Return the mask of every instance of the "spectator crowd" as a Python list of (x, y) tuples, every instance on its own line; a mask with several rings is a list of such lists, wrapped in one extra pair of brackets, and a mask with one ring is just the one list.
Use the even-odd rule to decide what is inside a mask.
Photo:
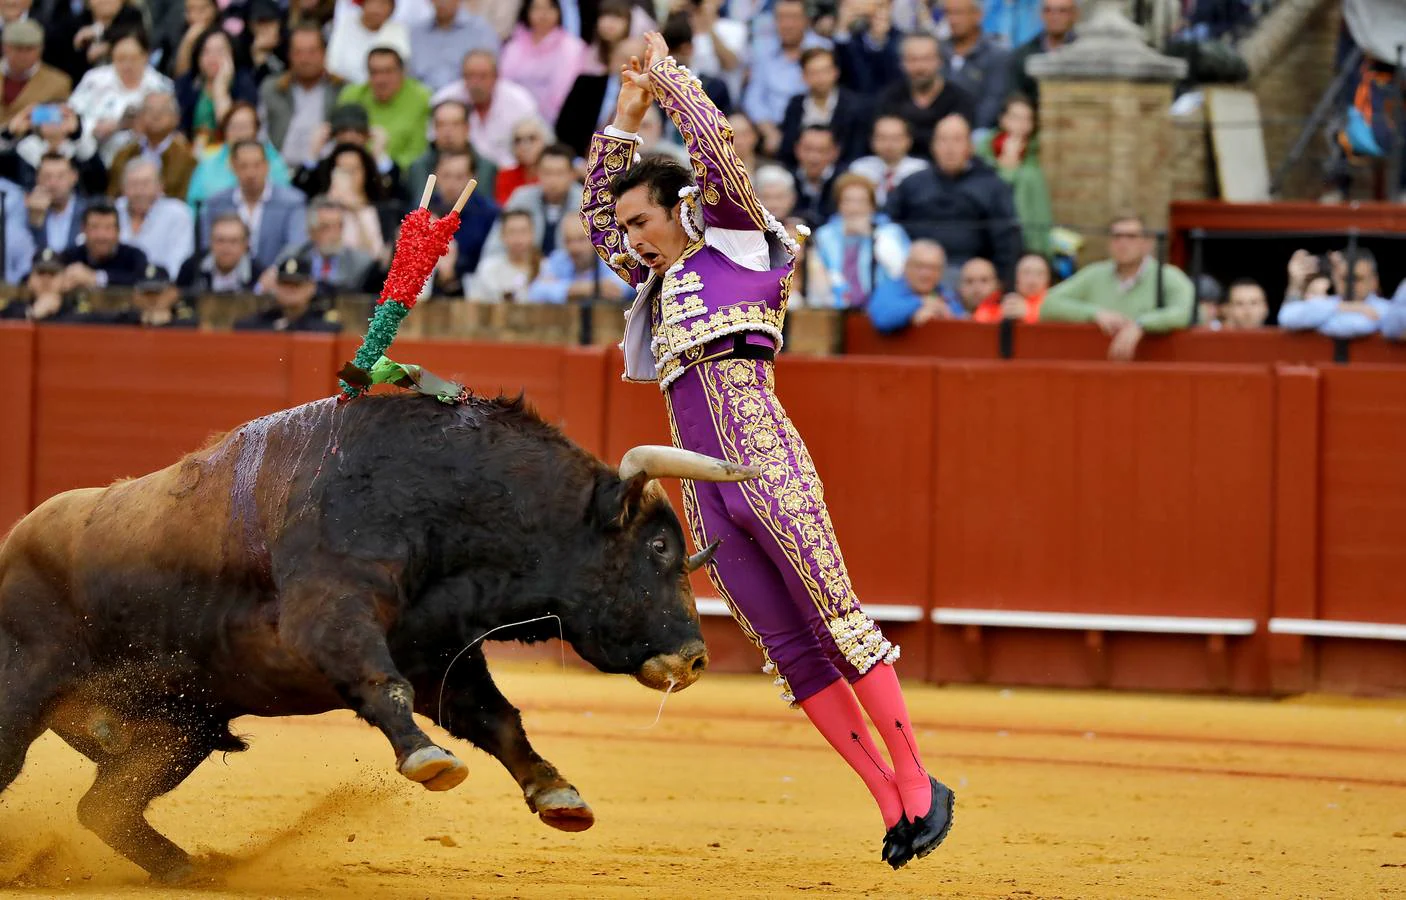
[[(1200, 324), (1229, 329), (1262, 326), (1270, 310), (1263, 290), (1251, 280), (1207, 290), (1160, 260), (1143, 219), (1129, 214), (1110, 224), (1109, 259), (1069, 273), (1072, 251), (1054, 223), (1040, 157), (1038, 84), (1024, 69), (1029, 57), (1078, 41), (1079, 0), (250, 0), (3, 0), (0, 4), (0, 177), (6, 281), (29, 289), (0, 312), (6, 318), (195, 326), (194, 294), (253, 293), (269, 298), (264, 311), (236, 324), (245, 329), (334, 330), (331, 297), (380, 291), (401, 218), (435, 174), (431, 211), (443, 213), (472, 177), (479, 181), (455, 240), (424, 289), (425, 297), (490, 302), (624, 301), (627, 291), (597, 259), (577, 220), (587, 143), (613, 116), (622, 64), (643, 51), (642, 33), (656, 28), (725, 114), (762, 203), (792, 230), (809, 229), (793, 304), (865, 311), (883, 332), (945, 319), (1095, 322), (1109, 337), (1112, 358), (1132, 358), (1143, 335)], [(1406, 289), (1384, 300), (1370, 254), (1300, 255), (1290, 262), (1290, 293), (1279, 312), (1279, 325), (1345, 337), (1406, 331)], [(680, 137), (655, 109), (641, 128), (642, 152), (682, 156)], [(132, 288), (130, 309), (100, 315), (86, 308), (81, 294), (109, 287)]]

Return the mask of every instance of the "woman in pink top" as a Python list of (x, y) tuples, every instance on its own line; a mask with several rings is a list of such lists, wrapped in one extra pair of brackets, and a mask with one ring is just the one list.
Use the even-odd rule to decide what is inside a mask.
[(546, 121), (555, 121), (563, 102), (579, 74), (588, 49), (580, 37), (567, 33), (561, 26), (562, 17), (559, 0), (523, 0), (517, 25), (500, 54), (500, 73), (502, 77), (527, 89), (533, 95)]

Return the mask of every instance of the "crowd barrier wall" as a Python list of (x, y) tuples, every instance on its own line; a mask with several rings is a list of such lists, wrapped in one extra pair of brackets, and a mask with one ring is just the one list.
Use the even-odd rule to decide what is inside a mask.
[[(1247, 362), (1112, 363), (1018, 358), (788, 357), (779, 369), (778, 393), (811, 449), (858, 594), (904, 648), (902, 670), (930, 680), (1259, 694), (1325, 690), (1354, 693), (1406, 694), (1406, 544), (1399, 524), (1406, 520), (1406, 369), (1390, 365), (1325, 365), (1311, 355), (1295, 363), (1267, 344)], [(337, 369), (356, 349), (353, 340), (321, 335), (177, 334), (104, 327), (3, 324), (0, 335), (11, 388), (2, 395), (9, 437), (0, 448), (0, 515), (9, 523), (56, 492), (156, 470), (248, 418), (334, 393)], [(631, 445), (669, 442), (665, 406), (656, 386), (622, 383), (620, 351), (609, 348), (406, 340), (395, 354), (488, 394), (525, 394), (543, 415), (588, 449), (613, 462)], [(716, 668), (754, 672), (759, 662), (701, 576), (695, 579)], [(1049, 331), (1054, 349), (1104, 343), (1100, 334)], [(964, 327), (941, 339), (949, 350), (979, 334)]]

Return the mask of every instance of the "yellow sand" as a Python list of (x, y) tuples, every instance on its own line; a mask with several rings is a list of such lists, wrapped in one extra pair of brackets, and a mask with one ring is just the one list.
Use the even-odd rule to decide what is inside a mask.
[(1406, 703), (1306, 699), (1281, 702), (912, 686), (908, 694), (929, 766), (958, 792), (956, 824), (945, 846), (896, 874), (878, 859), (882, 827), (868, 794), (797, 712), (786, 709), (761, 677), (711, 676), (669, 701), (653, 728), (659, 698), (631, 681), (539, 663), (495, 664), (501, 687), (522, 708), (535, 746), (573, 781), (598, 814), (597, 827), (583, 834), (560, 834), (537, 822), (496, 760), (451, 741), (471, 767), (470, 779), (453, 792), (432, 795), (394, 775), (390, 750), (379, 734), (345, 714), (292, 720), (240, 720), (234, 729), (252, 738), (251, 752), (212, 759), (151, 811), (152, 823), (187, 849), (236, 858), (212, 886), (179, 891), (156, 886), (76, 824), (75, 804), (91, 779), (91, 764), (49, 734), (34, 746), (21, 779), (0, 800), (0, 886), (20, 896), (241, 897), (401, 897), (722, 898), (766, 897), (1235, 898), (1406, 897)]

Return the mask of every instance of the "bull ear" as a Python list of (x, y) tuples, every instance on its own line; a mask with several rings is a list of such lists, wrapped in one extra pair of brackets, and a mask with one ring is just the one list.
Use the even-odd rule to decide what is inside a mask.
[(624, 529), (639, 512), (650, 479), (647, 473), (642, 472), (624, 480), (607, 476), (598, 484), (593, 509), (595, 521), (607, 527)]

